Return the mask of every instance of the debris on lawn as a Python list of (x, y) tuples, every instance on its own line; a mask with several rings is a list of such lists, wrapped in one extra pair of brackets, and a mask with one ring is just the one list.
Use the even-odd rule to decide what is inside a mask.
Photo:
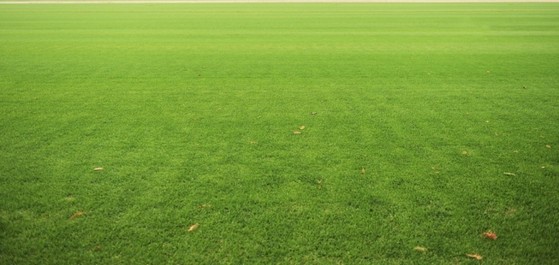
[(296, 130), (292, 132), (294, 133), (292, 134), (296, 135), (300, 135), (302, 133), (300, 131)]
[(516, 176), (516, 174), (514, 173), (509, 172), (505, 172), (502, 174), (509, 176)]
[(440, 165), (439, 166), (438, 164), (433, 166), (430, 168), (434, 171), (432, 172), (436, 174), (440, 173)]
[(548, 144), (547, 146), (546, 144), (546, 148), (552, 148), (552, 146)]
[(421, 246), (417, 246), (413, 248), (415, 249), (414, 250), (418, 252), (424, 253), (428, 251), (429, 250), (425, 247)]
[(484, 237), (488, 239), (495, 240), (497, 239), (497, 237), (496, 233), (495, 233), (491, 231), (486, 231), (488, 232), (484, 232), (483, 235)]
[(78, 211), (76, 212), (68, 219), (73, 220), (80, 217), (84, 216), (86, 214), (82, 211)]
[(482, 256), (476, 253), (471, 253), (473, 254), (466, 254), (467, 257), (477, 260), (482, 260), (483, 258)]
[(311, 115), (316, 115), (318, 113), (316, 112), (311, 112)]
[(93, 249), (94, 252), (98, 252), (103, 250), (101, 249), (103, 249), (101, 245), (96, 245)]
[(300, 131), (301, 130), (304, 130), (306, 128), (304, 127), (306, 126), (303, 125), (299, 126)]
[(188, 232), (192, 232), (198, 229), (199, 228), (199, 224), (197, 223), (192, 225), (188, 228)]
[(316, 182), (318, 186), (318, 189), (322, 189), (323, 183), (323, 179), (318, 179)]
[(366, 173), (366, 169), (363, 167), (360, 172), (361, 172), (362, 176), (363, 175)]
[(96, 167), (95, 166), (94, 171), (101, 171), (105, 169), (102, 167)]

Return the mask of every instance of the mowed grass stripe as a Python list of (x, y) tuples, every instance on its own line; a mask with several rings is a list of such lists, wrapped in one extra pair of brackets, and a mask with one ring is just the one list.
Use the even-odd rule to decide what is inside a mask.
[[(559, 183), (558, 152), (559, 17), (557, 4), (230, 4), (171, 5), (141, 4), (137, 5), (21, 5), (0, 7), (0, 160), (2, 164), (0, 176), (0, 264), (120, 263), (379, 264), (433, 264), (468, 263), (467, 253), (478, 253), (491, 264), (556, 264)], [(481, 233), (491, 230), (499, 235), (496, 241), (485, 240)], [(415, 246), (427, 247), (425, 254), (413, 250)]]

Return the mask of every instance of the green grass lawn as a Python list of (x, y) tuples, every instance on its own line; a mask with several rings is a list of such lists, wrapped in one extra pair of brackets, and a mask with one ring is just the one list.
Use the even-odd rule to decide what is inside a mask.
[[(558, 264), (559, 253), (559, 4), (178, 4), (98, 5), (1, 5), (0, 14), (0, 264), (479, 264), (465, 254), (480, 254), (485, 264)], [(495, 231), (498, 240), (484, 239), (485, 231)]]

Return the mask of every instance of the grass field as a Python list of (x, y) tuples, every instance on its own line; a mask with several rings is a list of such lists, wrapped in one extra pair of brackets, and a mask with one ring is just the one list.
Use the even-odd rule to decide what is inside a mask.
[[(479, 264), (466, 254), (481, 254), (484, 264), (558, 264), (559, 254), (559, 4), (174, 4), (101, 5), (0, 5), (0, 264)], [(486, 231), (496, 232), (497, 240), (483, 238)]]

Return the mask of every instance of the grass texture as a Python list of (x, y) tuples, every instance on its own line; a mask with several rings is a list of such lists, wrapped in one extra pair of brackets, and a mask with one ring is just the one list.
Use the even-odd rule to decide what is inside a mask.
[[(559, 4), (173, 4), (99, 5), (4, 5), (0, 9), (0, 264), (479, 264), (465, 254), (479, 254), (484, 264), (558, 264), (559, 252)], [(483, 238), (483, 232), (495, 231), (498, 240)]]

